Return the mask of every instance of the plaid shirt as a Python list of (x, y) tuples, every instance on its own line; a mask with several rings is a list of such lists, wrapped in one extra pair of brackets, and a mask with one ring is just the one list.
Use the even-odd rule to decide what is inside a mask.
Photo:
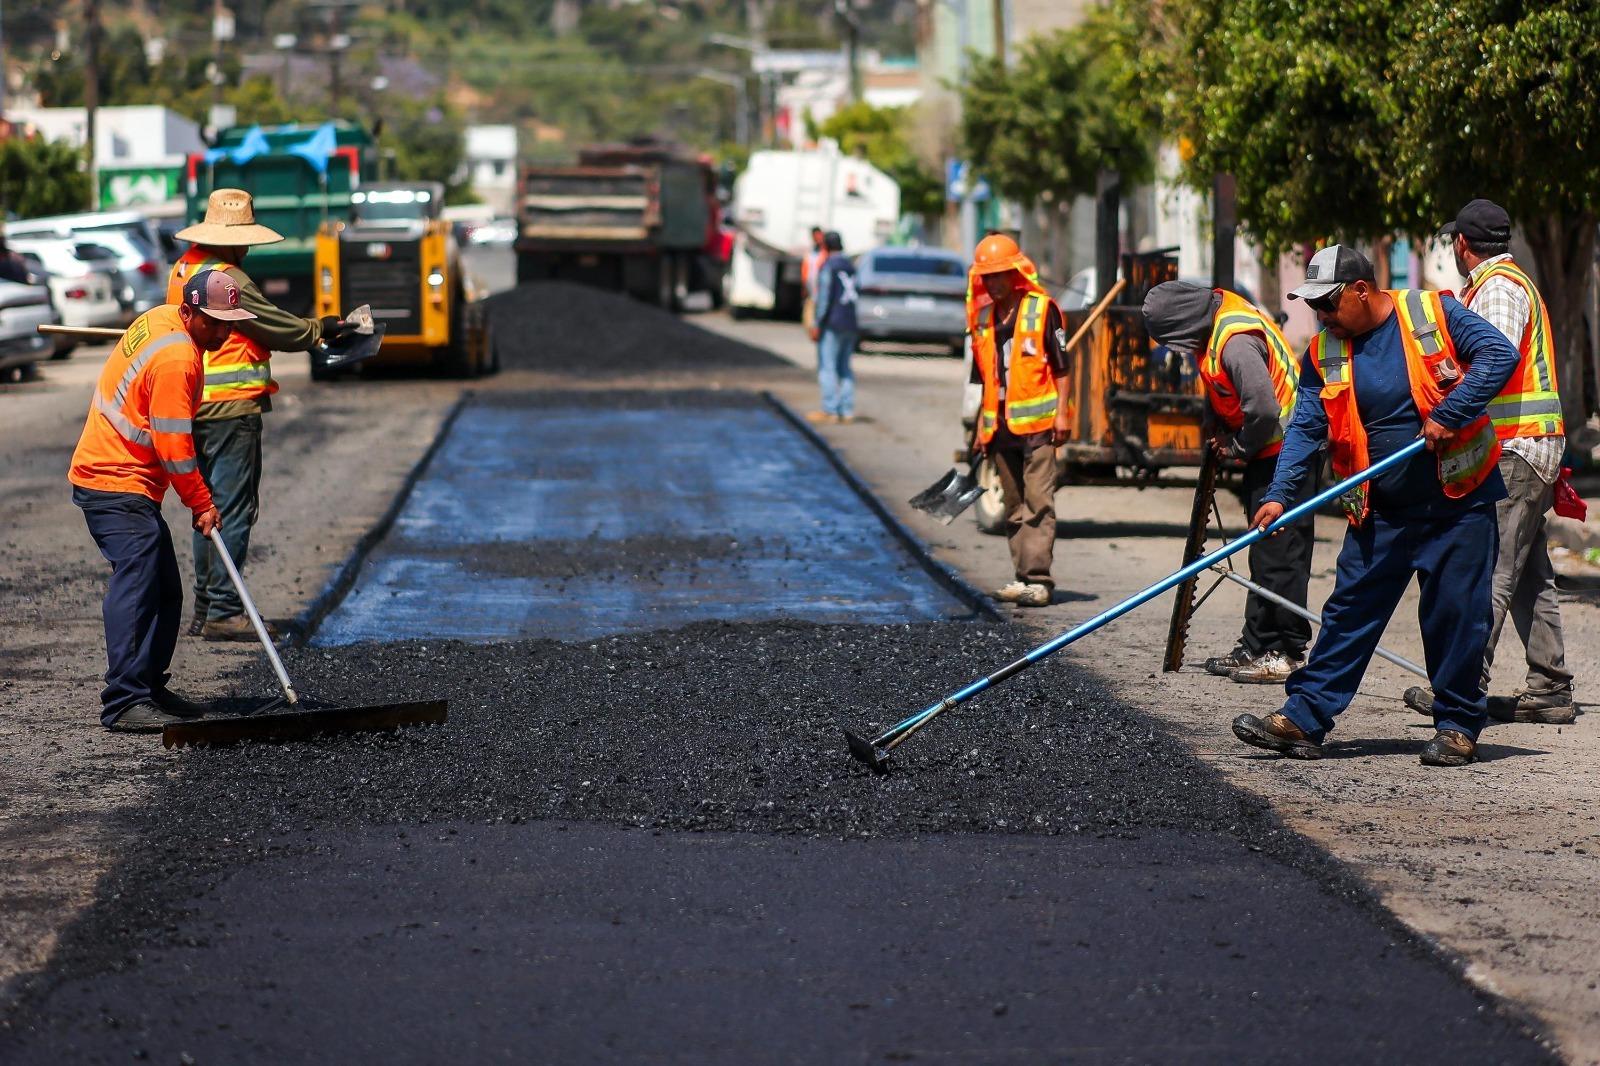
[[(1475, 295), (1470, 309), (1489, 321), (1515, 345), (1519, 347), (1531, 314), (1529, 297), (1520, 286), (1503, 277), (1497, 276), (1489, 279)], [(1556, 481), (1566, 446), (1565, 435), (1513, 438), (1503, 442), (1503, 449), (1524, 459), (1548, 485)], [(1502, 254), (1485, 260), (1471, 271), (1471, 280), (1474, 284), (1493, 265), (1513, 259), (1509, 254)]]

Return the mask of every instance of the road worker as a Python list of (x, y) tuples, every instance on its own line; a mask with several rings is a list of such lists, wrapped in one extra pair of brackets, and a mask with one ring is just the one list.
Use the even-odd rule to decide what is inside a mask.
[[(1142, 311), (1150, 337), (1181, 355), (1194, 357), (1208, 398), (1203, 428), (1208, 444), (1220, 457), (1244, 462), (1243, 485), (1246, 519), (1256, 512), (1271, 485), (1286, 427), (1294, 410), (1298, 380), (1298, 361), (1275, 321), (1233, 292), (1174, 280), (1155, 286), (1146, 296)], [(1303, 617), (1251, 593), (1246, 600), (1244, 626), (1237, 645), (1229, 654), (1206, 659), (1205, 670), (1241, 683), (1281, 684), (1301, 665), (1312, 631)], [(1303, 607), (1306, 603), (1313, 546), (1313, 519), (1309, 516), (1274, 537), (1259, 541), (1248, 550), (1251, 581)]]
[(161, 513), (161, 501), (170, 483), (191, 512), (197, 536), (208, 537), (222, 520), (199, 470), (192, 432), (203, 380), (203, 353), (223, 346), (235, 325), (254, 316), (241, 306), (240, 288), (221, 270), (203, 270), (192, 275), (180, 291), (181, 304), (159, 306), (137, 318), (114, 347), (101, 372), (69, 473), (74, 503), (82, 509), (90, 532), (113, 571), (103, 607), (108, 666), (101, 702), (101, 724), (118, 732), (148, 732), (201, 713), (202, 709), (167, 689), (168, 671), (181, 622), (183, 589), (170, 533)]
[[(167, 301), (175, 304), (186, 280), (204, 269), (222, 269), (240, 289), (241, 306), (252, 313), (219, 350), (206, 354), (204, 391), (194, 434), (202, 474), (221, 512), (223, 540), (241, 572), (246, 565), (251, 529), (257, 520), (262, 469), (262, 415), (270, 411), (278, 386), (271, 373), (271, 351), (310, 351), (322, 342), (337, 343), (355, 330), (332, 315), (319, 320), (292, 315), (268, 301), (240, 265), (250, 247), (283, 241), (282, 235), (254, 221), (252, 196), (240, 189), (218, 189), (211, 193), (204, 221), (177, 232), (177, 237), (194, 243), (172, 268)], [(209, 640), (253, 640), (257, 637), (217, 552), (206, 538), (194, 536), (194, 614), (188, 631)]]
[(1322, 628), (1305, 666), (1289, 676), (1283, 708), (1263, 719), (1247, 713), (1236, 717), (1232, 730), (1246, 743), (1300, 758), (1319, 758), (1324, 737), (1353, 698), (1385, 626), (1414, 577), (1420, 585), (1419, 619), (1432, 689), (1435, 734), (1420, 753), (1425, 766), (1454, 766), (1472, 762), (1487, 715), (1481, 673), (1491, 614), (1491, 584), (1498, 544), (1494, 505), (1507, 494), (1497, 463), (1502, 448), (1485, 411), (1518, 365), (1518, 352), (1497, 329), (1447, 295), (1419, 290), (1380, 290), (1368, 258), (1352, 248), (1334, 244), (1317, 252), (1307, 265), (1306, 281), (1289, 295), (1306, 300), (1323, 327), (1303, 356), (1295, 410), (1285, 437), (1273, 483), (1252, 522), (1262, 529), (1280, 517), (1311, 479), (1325, 441), (1335, 474), (1343, 480), (1422, 436), (1429, 449), (1346, 494), (1342, 501), (1349, 523), (1338, 561), (1335, 587), (1322, 612)]
[(829, 254), (826, 245), (826, 233), (820, 226), (813, 226), (810, 231), (811, 248), (802, 258), (800, 267), (802, 290), (802, 325), (808, 332), (816, 328), (815, 303), (817, 293), (817, 285), (821, 269)]
[[(1566, 442), (1548, 312), (1537, 287), (1509, 252), (1511, 225), (1507, 211), (1487, 199), (1470, 201), (1441, 232), (1452, 239), (1456, 268), (1471, 282), (1461, 298), (1464, 305), (1487, 319), (1518, 348), (1520, 361), (1502, 393), (1490, 402), (1488, 411), (1502, 445), (1499, 467), (1508, 495), (1496, 505), (1500, 549), (1492, 583), (1491, 620), (1481, 679), (1487, 691), (1493, 658), (1508, 610), (1525, 645), (1526, 672), (1523, 686), (1514, 696), (1488, 698), (1489, 717), (1510, 721), (1565, 724), (1575, 721), (1571, 672), (1565, 664), (1563, 631), (1553, 570), (1548, 554), (1545, 513), (1552, 505)], [(1421, 713), (1431, 713), (1433, 692), (1416, 685), (1405, 692), (1405, 702)]]
[(967, 313), (972, 321), (973, 375), (983, 386), (974, 444), (994, 464), (1002, 490), (1006, 530), (1016, 579), (992, 593), (996, 599), (1027, 607), (1041, 607), (1050, 604), (1054, 587), (1052, 568), (1056, 523), (1054, 500), (1057, 484), (1055, 447), (1067, 439), (1070, 424), (1067, 385), (1066, 339), (1060, 310), (1032, 274), (1033, 264), (1010, 237), (994, 233), (978, 243), (972, 268), (979, 278), (984, 299)]

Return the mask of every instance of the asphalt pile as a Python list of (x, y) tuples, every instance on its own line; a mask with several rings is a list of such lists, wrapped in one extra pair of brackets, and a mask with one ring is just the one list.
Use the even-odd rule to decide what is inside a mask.
[(671, 313), (622, 295), (568, 282), (554, 281), (527, 284), (491, 297), (485, 301), (503, 368), (539, 370), (580, 378), (695, 370), (780, 368), (788, 365), (768, 352), (701, 329)]
[[(880, 778), (848, 757), (841, 728), (875, 732), (1027, 650), (1014, 627), (957, 622), (874, 626), (712, 623), (576, 643), (533, 641), (488, 645), (435, 642), (300, 649), (288, 657), (297, 690), (332, 704), (446, 697), (451, 701), (447, 727), (183, 753), (181, 786), (150, 810), (145, 833), (194, 841), (269, 842), (288, 833), (328, 825), (459, 820), (493, 823), (549, 818), (612, 821), (652, 829), (757, 831), (846, 837), (944, 832), (1121, 833), (1152, 827), (1223, 830), (1271, 840), (1279, 834), (1263, 805), (1224, 786), (1147, 720), (1109, 700), (1099, 686), (1065, 661), (1048, 661), (946, 716), (899, 749), (893, 774)], [(271, 677), (258, 667), (250, 687), (270, 692)]]

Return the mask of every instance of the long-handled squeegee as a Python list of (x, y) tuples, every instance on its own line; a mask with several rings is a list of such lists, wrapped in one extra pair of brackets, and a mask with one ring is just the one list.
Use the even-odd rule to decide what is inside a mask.
[(1019, 659), (892, 726), (870, 741), (846, 729), (845, 733), (851, 754), (878, 772), (886, 772), (891, 751), (939, 715), (1006, 680), (1048, 656), (1271, 534), (1303, 517), (1382, 472), (1403, 462), (1423, 449), (1426, 443), (1421, 437), (1366, 469), (1328, 488), (1290, 510), (1264, 530), (1255, 528), (1215, 551), (1192, 562), (1167, 577), (1031, 651)]
[(265, 650), (284, 695), (251, 714), (198, 718), (168, 725), (163, 728), (163, 745), (168, 748), (193, 744), (224, 744), (244, 740), (277, 740), (302, 738), (322, 733), (346, 733), (395, 729), (406, 725), (441, 724), (447, 720), (448, 702), (440, 700), (341, 708), (303, 702), (295, 690), (254, 603), (223, 540), (218, 527), (209, 536), (242, 600), (247, 614)]

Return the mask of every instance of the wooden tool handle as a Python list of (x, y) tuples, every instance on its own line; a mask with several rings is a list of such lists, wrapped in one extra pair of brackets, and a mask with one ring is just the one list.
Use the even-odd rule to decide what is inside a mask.
[(1092, 325), (1104, 312), (1113, 300), (1127, 285), (1127, 278), (1118, 280), (1090, 312), (1088, 316), (1064, 347), (1069, 350), (1079, 343)]
[(58, 334), (83, 337), (110, 339), (118, 339), (122, 337), (125, 331), (121, 329), (97, 327), (78, 327), (50, 324), (44, 324), (36, 327), (38, 334)]

